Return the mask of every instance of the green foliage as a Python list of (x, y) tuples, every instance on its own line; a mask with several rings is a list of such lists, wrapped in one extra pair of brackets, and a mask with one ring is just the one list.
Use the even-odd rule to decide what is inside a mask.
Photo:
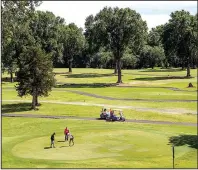
[(193, 51), (197, 46), (197, 44), (195, 36), (197, 33), (197, 29), (196, 25), (197, 25), (196, 17), (192, 15), (187, 11), (182, 10), (180, 11), (176, 11), (170, 14), (171, 18), (167, 24), (165, 24), (164, 29), (162, 36), (163, 40), (162, 40), (164, 47), (164, 48), (166, 55), (172, 58), (175, 54), (176, 55), (178, 56), (183, 66), (181, 67), (187, 67), (187, 76), (190, 76), (190, 65), (192, 61), (192, 57)]
[(2, 12), (2, 63), (4, 63), (4, 66), (8, 68), (8, 69), (11, 74), (11, 82), (12, 80), (12, 75), (16, 70), (16, 63), (20, 54), (21, 50), (21, 48), (25, 45), (26, 45), (25, 39), (27, 39), (23, 37), (24, 32), (28, 30), (26, 30), (26, 25), (27, 25), (31, 17), (32, 12), (36, 6), (40, 5), (40, 1), (3, 1), (2, 4), (1, 8)]
[(165, 56), (163, 48), (159, 46), (156, 46), (152, 47), (147, 45), (147, 46), (144, 47), (138, 59), (138, 67), (142, 68), (143, 67), (145, 68), (150, 67), (152, 68), (156, 66), (163, 66), (163, 61), (165, 60)]
[(74, 23), (72, 23), (68, 25), (64, 25), (62, 30), (62, 34), (61, 41), (63, 44), (63, 59), (65, 63), (68, 62), (69, 66), (69, 72), (72, 72), (72, 67), (73, 57), (78, 55), (82, 53), (81, 52), (84, 46), (84, 37), (82, 33), (82, 29), (77, 27)]
[[(92, 15), (87, 18), (86, 23), (86, 34), (91, 43), (94, 41), (94, 43), (101, 47), (104, 47), (112, 52), (114, 58), (117, 62), (118, 70), (118, 83), (122, 83), (121, 74), (121, 63), (120, 59), (122, 58), (127, 47), (130, 45), (132, 49), (139, 49), (139, 47), (144, 38), (146, 31), (146, 24), (141, 18), (140, 14), (136, 13), (136, 11), (132, 10), (129, 8), (124, 8), (119, 9), (118, 7), (114, 8), (110, 8), (106, 7), (103, 9), (93, 17)], [(95, 37), (92, 39), (90, 39), (90, 35), (92, 35)]]
[(36, 88), (36, 94), (39, 96), (48, 96), (48, 90), (49, 92), (55, 83), (55, 81), (52, 66), (52, 62), (50, 57), (39, 47), (27, 47), (20, 56), (19, 70), (17, 73), (17, 79), (18, 83), (16, 87), (16, 88), (20, 97), (30, 94), (30, 95), (34, 95), (34, 88)]
[(30, 28), (32, 31), (32, 35), (37, 43), (41, 46), (42, 50), (44, 50), (46, 53), (51, 55), (54, 62), (60, 58), (62, 57), (63, 45), (60, 41), (61, 35), (61, 26), (64, 22), (64, 19), (55, 16), (52, 12), (48, 12), (36, 11), (34, 14), (32, 21), (30, 23)]

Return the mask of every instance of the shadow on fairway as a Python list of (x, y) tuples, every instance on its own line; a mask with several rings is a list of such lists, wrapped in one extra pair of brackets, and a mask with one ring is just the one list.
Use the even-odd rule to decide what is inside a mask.
[(51, 149), (51, 147), (44, 147), (44, 149)]
[[(2, 78), (1, 79), (2, 83), (5, 82), (11, 82), (10, 79), (10, 77), (4, 77)], [(14, 77), (13, 79), (14, 83), (16, 81), (16, 77)]]
[(163, 69), (161, 70), (151, 69), (140, 71), (141, 72), (173, 72), (186, 71), (184, 70), (183, 70), (180, 68), (176, 69)]
[(148, 81), (164, 80), (173, 79), (190, 79), (195, 77), (178, 76), (167, 76), (165, 77), (150, 77), (140, 78), (130, 79), (133, 80)]
[(6, 113), (19, 112), (27, 111), (31, 110), (31, 104), (29, 103), (18, 103), (16, 104), (2, 104), (2, 113)]
[(65, 84), (56, 85), (55, 88), (97, 88), (112, 87), (118, 85), (117, 83), (99, 83), (85, 84), (75, 84), (71, 83), (73, 84), (69, 83), (65, 83)]
[(192, 148), (198, 149), (198, 136), (196, 135), (181, 135), (177, 136), (173, 136), (169, 138), (169, 144), (174, 144), (174, 146), (180, 146), (187, 145)]
[(68, 146), (60, 146), (60, 148), (66, 147), (70, 147)]
[(110, 74), (104, 74), (90, 73), (82, 73), (80, 74), (68, 74), (62, 75), (60, 76), (64, 76), (68, 78), (86, 78), (99, 77), (103, 77), (116, 76), (116, 75), (112, 73)]
[(66, 142), (64, 140), (62, 141), (56, 141), (59, 142)]

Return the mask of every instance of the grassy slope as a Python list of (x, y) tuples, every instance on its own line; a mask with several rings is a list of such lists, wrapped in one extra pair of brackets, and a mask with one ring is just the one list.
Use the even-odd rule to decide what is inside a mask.
[[(2, 131), (2, 168), (74, 168), (106, 168), (110, 167), (119, 168), (172, 168), (171, 146), (167, 145), (171, 136), (177, 136), (181, 134), (196, 135), (196, 127), (189, 127), (161, 125), (156, 126), (144, 124), (144, 125), (132, 123), (108, 123), (93, 121), (58, 120), (42, 119), (20, 118), (3, 118), (2, 123), (3, 128)], [(176, 147), (176, 168), (196, 168), (196, 150), (186, 145), (182, 146)], [(65, 126), (69, 126), (75, 138), (75, 147), (67, 147), (68, 143), (58, 142), (64, 139), (63, 130)], [(48, 147), (50, 142), (48, 137), (55, 131), (56, 133), (56, 149), (44, 149), (44, 147)]]

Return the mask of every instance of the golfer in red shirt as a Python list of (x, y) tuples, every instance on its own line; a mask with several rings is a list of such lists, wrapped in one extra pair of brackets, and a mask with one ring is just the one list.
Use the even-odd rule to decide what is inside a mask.
[(66, 129), (64, 131), (65, 137), (65, 141), (68, 141), (68, 138), (69, 130), (66, 126)]

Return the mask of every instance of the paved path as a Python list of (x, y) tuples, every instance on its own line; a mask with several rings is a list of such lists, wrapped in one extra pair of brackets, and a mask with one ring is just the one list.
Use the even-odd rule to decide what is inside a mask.
[[(92, 97), (99, 98), (107, 100), (114, 100), (129, 101), (139, 101), (154, 102), (197, 102), (198, 100), (182, 100), (174, 99), (176, 100), (172, 99), (144, 99), (128, 98), (119, 98), (104, 96), (99, 95), (91, 93), (75, 90), (71, 90), (64, 88), (53, 88), (53, 91), (66, 91), (71, 92), (73, 93), (82, 95)], [(3, 88), (6, 89), (15, 89), (11, 87), (6, 87), (8, 88)], [(154, 88), (158, 88), (160, 87), (156, 87)], [(168, 88), (170, 87), (165, 87)], [(126, 87), (125, 85), (124, 87)], [(142, 86), (141, 88), (143, 88)], [(165, 88), (164, 86), (163, 88)]]
[[(83, 117), (79, 117), (63, 116), (56, 116), (44, 115), (28, 114), (2, 114), (3, 117), (19, 117), (36, 118), (43, 118), (60, 119), (68, 119), (85, 120), (101, 120), (98, 118)], [(126, 122), (143, 123), (152, 124), (160, 124), (175, 125), (192, 126), (197, 126), (197, 124), (195, 123), (176, 122), (162, 121), (158, 121), (144, 120), (128, 119), (127, 118)]]
[(140, 101), (155, 102), (197, 102), (197, 100), (180, 100), (174, 99), (176, 100), (172, 99), (173, 100), (167, 99), (140, 99), (132, 98), (134, 99), (130, 98), (120, 98), (110, 97), (98, 95), (86, 92), (74, 90), (68, 90), (64, 89), (62, 90), (61, 88), (61, 91), (66, 91), (78, 94), (87, 96), (91, 97), (100, 98), (108, 100), (117, 100), (132, 101)]

